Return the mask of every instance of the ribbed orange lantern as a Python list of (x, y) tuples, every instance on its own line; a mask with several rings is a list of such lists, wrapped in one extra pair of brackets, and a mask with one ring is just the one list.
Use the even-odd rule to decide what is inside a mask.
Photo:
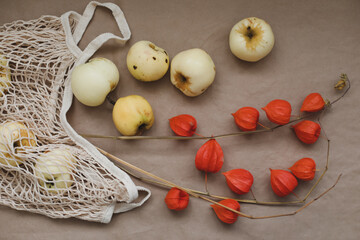
[(218, 142), (214, 139), (211, 139), (201, 146), (196, 155), (195, 160), (195, 164), (197, 169), (201, 171), (214, 173), (218, 172), (222, 167), (223, 165), (224, 158), (222, 149)]
[(187, 114), (182, 114), (169, 119), (169, 123), (171, 128), (176, 135), (181, 136), (192, 136), (195, 132), (197, 128), (197, 123), (196, 119), (192, 116)]
[[(239, 215), (221, 206), (214, 204), (215, 205), (211, 205), (217, 216), (221, 221), (228, 224), (232, 224), (237, 221), (237, 219)], [(226, 200), (219, 201), (219, 203), (225, 206), (235, 210), (240, 211), (240, 205), (236, 200), (230, 199), (224, 199)]]
[(226, 180), (227, 184), (232, 191), (238, 194), (244, 194), (249, 192), (252, 186), (253, 182), (254, 181), (253, 176), (248, 170), (242, 169), (234, 169), (229, 171), (222, 173), (226, 178)]
[(295, 162), (293, 166), (288, 169), (297, 177), (297, 178), (302, 180), (307, 181), (314, 179), (316, 171), (316, 164), (314, 160), (310, 158), (303, 158)]
[(320, 125), (318, 123), (308, 120), (304, 120), (292, 126), (294, 130), (297, 137), (303, 142), (307, 144), (312, 144), (316, 142), (320, 135), (321, 129)]
[(271, 173), (271, 185), (273, 190), (275, 194), (281, 197), (284, 197), (288, 195), (293, 192), (293, 190), (297, 187), (298, 183), (297, 179), (294, 176), (294, 175), (289, 172), (285, 170), (277, 169), (276, 170), (270, 169)]
[(168, 208), (172, 210), (176, 210), (177, 211), (185, 209), (188, 205), (189, 201), (189, 194), (186, 192), (180, 189), (174, 187), (170, 189), (165, 198), (165, 202)]
[(323, 109), (325, 105), (325, 102), (321, 95), (318, 93), (312, 93), (308, 95), (303, 102), (300, 112), (315, 112), (319, 111)]
[(289, 123), (292, 109), (290, 103), (285, 100), (277, 99), (270, 102), (263, 108), (262, 108), (266, 113), (268, 119), (272, 122), (280, 125), (284, 125), (288, 123)]
[(235, 118), (234, 119), (236, 124), (242, 131), (251, 131), (256, 130), (257, 124), (259, 120), (259, 114), (258, 110), (252, 107), (245, 107), (241, 108), (231, 115)]

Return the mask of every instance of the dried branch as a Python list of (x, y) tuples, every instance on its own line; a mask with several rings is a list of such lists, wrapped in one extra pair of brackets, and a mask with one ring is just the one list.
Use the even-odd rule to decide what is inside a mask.
[(198, 194), (192, 191), (177, 185), (176, 184), (164, 179), (144, 170), (137, 167), (103, 150), (99, 148), (97, 148), (101, 153), (117, 162), (143, 174), (147, 175), (147, 176), (155, 179), (160, 182), (166, 186), (176, 187), (177, 188), (182, 190), (186, 192), (190, 195), (197, 198), (202, 199), (209, 202), (225, 208), (226, 209), (235, 213), (241, 216), (252, 219), (260, 219), (280, 217), (287, 216), (295, 215), (296, 214), (307, 207), (312, 203), (317, 200), (328, 192), (333, 188), (335, 187), (341, 176), (340, 174), (338, 178), (334, 185), (332, 186), (324, 192), (294, 212), (289, 213), (285, 214), (272, 215), (268, 216), (261, 216), (257, 217), (240, 212), (226, 206), (204, 196)]

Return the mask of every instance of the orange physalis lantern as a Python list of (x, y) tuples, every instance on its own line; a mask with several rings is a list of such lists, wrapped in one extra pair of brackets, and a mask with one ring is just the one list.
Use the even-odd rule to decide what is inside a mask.
[(218, 142), (214, 139), (211, 139), (201, 146), (196, 155), (195, 160), (195, 164), (197, 169), (201, 171), (215, 173), (219, 171), (222, 167), (224, 159), (222, 149)]
[(197, 123), (196, 119), (192, 116), (187, 114), (182, 114), (169, 119), (170, 126), (176, 135), (181, 136), (188, 136), (186, 137), (192, 136), (195, 132), (197, 127)]
[(307, 144), (312, 144), (316, 142), (320, 134), (321, 130), (321, 128), (319, 124), (315, 122), (308, 120), (304, 120), (292, 126), (294, 130), (297, 137), (303, 142)]
[(228, 171), (223, 173), (223, 174), (226, 178), (226, 180), (227, 184), (232, 191), (238, 194), (244, 194), (249, 192), (253, 183), (254, 180), (252, 175), (248, 170), (242, 169), (235, 169)]
[(325, 105), (325, 102), (321, 95), (318, 93), (312, 93), (308, 95), (303, 102), (302, 106), (300, 111), (302, 112), (306, 111), (307, 112), (315, 112), (319, 111), (323, 109)]
[(259, 120), (259, 114), (258, 110), (252, 107), (243, 107), (231, 115), (235, 118), (234, 119), (236, 124), (242, 131), (251, 131), (256, 130), (257, 124)]
[(189, 194), (186, 192), (180, 189), (174, 187), (170, 189), (165, 198), (165, 202), (168, 208), (172, 210), (176, 210), (177, 211), (185, 209), (188, 205), (189, 199)]
[[(217, 216), (222, 222), (229, 224), (236, 222), (239, 215), (221, 206), (214, 204), (215, 205), (211, 205)], [(235, 210), (238, 211), (240, 211), (240, 205), (236, 200), (230, 199), (226, 199), (219, 202), (219, 203), (225, 206)]]
[(297, 187), (298, 183), (297, 179), (289, 172), (285, 170), (276, 170), (270, 169), (271, 173), (271, 185), (273, 190), (275, 194), (281, 197), (284, 197), (293, 192), (293, 190)]
[(268, 119), (272, 122), (280, 125), (284, 125), (290, 122), (291, 112), (292, 111), (290, 103), (284, 100), (277, 99), (270, 102), (263, 108), (262, 108), (266, 113)]
[(303, 158), (299, 160), (298, 160), (293, 166), (288, 169), (299, 179), (306, 181), (312, 180), (314, 178), (316, 170), (316, 164), (314, 160), (310, 158)]

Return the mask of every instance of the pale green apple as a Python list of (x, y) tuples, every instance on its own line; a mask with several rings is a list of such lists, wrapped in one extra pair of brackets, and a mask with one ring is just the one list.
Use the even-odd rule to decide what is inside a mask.
[(76, 66), (71, 75), (71, 85), (73, 93), (78, 100), (85, 105), (90, 106), (99, 106), (104, 102), (106, 97), (109, 93), (115, 89), (119, 81), (119, 72), (115, 64), (111, 60), (104, 58), (92, 58), (89, 62)]

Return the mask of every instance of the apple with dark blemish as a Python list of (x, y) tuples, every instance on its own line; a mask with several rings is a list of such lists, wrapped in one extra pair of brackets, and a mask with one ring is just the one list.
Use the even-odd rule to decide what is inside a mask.
[(129, 71), (134, 78), (138, 80), (147, 82), (154, 81), (161, 79), (166, 73), (169, 67), (169, 56), (165, 50), (157, 46), (153, 43), (149, 41), (142, 40), (135, 43), (129, 50), (127, 56), (127, 66)]
[(201, 95), (213, 82), (215, 78), (216, 71), (214, 63), (212, 59), (207, 52), (203, 50), (198, 48), (194, 48), (180, 52), (174, 57), (171, 63), (170, 71), (171, 83), (187, 96), (193, 97)]
[(254, 17), (250, 17), (242, 20), (235, 24), (232, 29), (230, 33), (229, 40), (230, 49), (233, 54), (240, 59), (251, 62), (256, 62), (268, 55), (271, 51), (274, 45), (275, 40), (273, 32), (271, 26), (265, 21), (259, 18)]

